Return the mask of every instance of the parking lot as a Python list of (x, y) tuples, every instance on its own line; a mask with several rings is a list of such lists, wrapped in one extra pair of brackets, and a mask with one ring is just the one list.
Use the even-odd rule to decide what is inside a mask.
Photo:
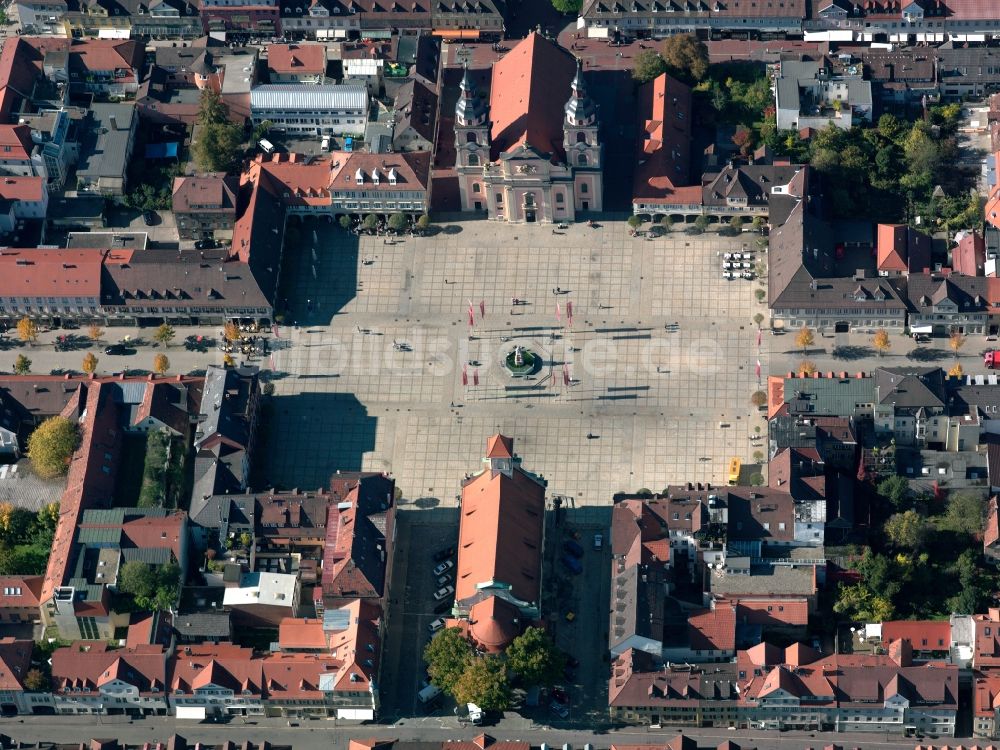
[[(607, 719), (607, 683), (609, 675), (608, 650), (608, 624), (610, 593), (609, 512), (607, 524), (575, 518), (574, 511), (563, 511), (559, 519), (553, 512), (547, 516), (545, 570), (543, 580), (545, 592), (544, 606), (550, 632), (559, 648), (579, 661), (574, 679), (566, 679), (560, 685), (568, 695), (569, 716), (563, 721), (543, 705), (535, 721), (552, 724), (603, 721)], [(582, 568), (580, 573), (573, 573), (563, 561), (564, 557), (577, 557), (565, 548), (570, 539), (583, 550), (578, 560)], [(594, 534), (602, 536), (601, 550), (594, 549)]]
[[(423, 648), (431, 637), (428, 627), (430, 623), (448, 612), (434, 613), (439, 604), (450, 610), (453, 595), (438, 602), (432, 596), (438, 587), (432, 572), (435, 564), (433, 557), (434, 553), (449, 546), (454, 547), (457, 541), (458, 515), (454, 510), (431, 510), (418, 512), (401, 513), (399, 517), (393, 584), (393, 592), (403, 592), (401, 598), (394, 598), (390, 605), (388, 634), (384, 653), (383, 674), (394, 675), (393, 681), (382, 686), (383, 716), (412, 716), (430, 713), (417, 699), (424, 675)], [(439, 700), (436, 711), (444, 710), (451, 716), (451, 708)], [(452, 585), (454, 581), (454, 568), (449, 571)]]

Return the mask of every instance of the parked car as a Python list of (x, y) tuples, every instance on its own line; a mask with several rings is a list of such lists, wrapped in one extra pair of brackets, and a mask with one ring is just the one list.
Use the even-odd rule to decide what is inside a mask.
[(573, 556), (578, 558), (583, 557), (584, 551), (580, 544), (573, 540), (567, 540), (563, 545), (563, 550)]
[(438, 586), (442, 586), (447, 584), (451, 582), (451, 577), (449, 574), (445, 574), (438, 577), (436, 582)]
[(445, 560), (445, 561), (436, 566), (433, 570), (433, 573), (435, 577), (443, 574), (454, 567), (454, 561), (450, 560)]
[(454, 594), (454, 587), (450, 585), (441, 588), (434, 593), (434, 599), (437, 601), (441, 601)]
[(550, 710), (558, 716), (559, 718), (564, 719), (568, 718), (569, 714), (569, 711), (567, 707), (557, 702), (553, 701), (550, 705)]
[(435, 633), (440, 630), (444, 628), (444, 621), (441, 617), (433, 621), (428, 625), (428, 629), (431, 634)]
[(563, 555), (561, 558), (561, 563), (575, 575), (581, 574), (583, 569), (579, 560), (569, 555)]
[(114, 344), (105, 348), (104, 353), (110, 356), (119, 356), (135, 354), (135, 350), (126, 346), (123, 344)]
[(434, 562), (442, 562), (454, 556), (455, 552), (455, 547), (450, 546), (441, 550), (440, 550), (433, 555)]
[(143, 212), (143, 221), (146, 226), (153, 226), (156, 222), (157, 215), (151, 210), (147, 210)]
[(593, 538), (593, 545), (595, 550), (598, 550), (602, 549), (603, 543), (603, 538), (602, 534), (595, 534)]
[(569, 701), (569, 697), (565, 690), (559, 687), (552, 687), (551, 694), (555, 702), (566, 705)]

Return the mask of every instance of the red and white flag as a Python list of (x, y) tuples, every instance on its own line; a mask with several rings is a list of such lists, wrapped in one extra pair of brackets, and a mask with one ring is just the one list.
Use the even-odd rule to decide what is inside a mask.
[(569, 368), (568, 364), (563, 364), (563, 375), (564, 385), (568, 386), (571, 380), (570, 375)]
[(557, 321), (561, 321), (561, 309), (559, 304), (557, 301), (555, 308), (555, 313)]
[(468, 380), (467, 365), (463, 365), (462, 378), (462, 382), (463, 386), (468, 386)]
[(472, 309), (470, 308), (468, 312), (469, 317), (468, 318), (468, 324), (471, 329), (474, 325), (474, 313)]
[(480, 314), (481, 314), (481, 318), (485, 318), (485, 313), (486, 315), (485, 308), (485, 301), (481, 300), (479, 304)]
[(756, 377), (759, 379), (761, 375), (761, 363), (759, 359), (756, 362), (755, 373), (756, 371)]
[(568, 323), (571, 328), (573, 324), (573, 307), (571, 301), (567, 301), (566, 307), (566, 311)]
[(480, 385), (479, 384), (479, 376), (478, 369), (475, 369), (473, 373), (473, 384), (476, 386)]
[(758, 349), (761, 345), (762, 341), (762, 332), (759, 328), (757, 334), (757, 345)]

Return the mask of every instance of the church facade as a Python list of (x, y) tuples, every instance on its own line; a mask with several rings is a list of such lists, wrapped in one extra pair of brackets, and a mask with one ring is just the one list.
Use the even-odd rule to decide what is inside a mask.
[(491, 220), (519, 223), (574, 221), (580, 214), (603, 211), (603, 154), (596, 106), (589, 96), (582, 70), (569, 52), (534, 32), (493, 66), (489, 104), (478, 93), (467, 70), (463, 78), (455, 118), (456, 167), (463, 211), (486, 212)]

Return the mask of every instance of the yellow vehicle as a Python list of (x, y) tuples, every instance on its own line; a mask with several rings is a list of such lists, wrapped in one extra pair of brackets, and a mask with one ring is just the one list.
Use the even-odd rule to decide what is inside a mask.
[(741, 460), (735, 457), (730, 460), (728, 467), (728, 485), (736, 485), (739, 481), (741, 466)]

